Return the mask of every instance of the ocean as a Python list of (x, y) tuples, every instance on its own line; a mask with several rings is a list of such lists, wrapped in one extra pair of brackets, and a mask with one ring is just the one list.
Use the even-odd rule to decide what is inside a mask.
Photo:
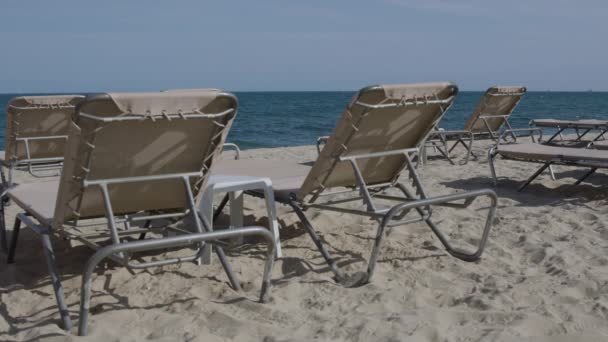
[[(315, 144), (317, 137), (329, 134), (354, 92), (235, 92), (239, 100), (239, 113), (229, 134), (228, 141), (236, 143), (243, 149), (308, 145)], [(528, 123), (531, 119), (542, 118), (567, 119), (585, 119), (589, 118), (608, 119), (608, 92), (528, 92), (515, 110), (510, 119), (512, 127), (528, 127)], [(446, 129), (462, 129), (464, 123), (477, 104), (484, 92), (460, 91), (451, 109), (446, 113), (439, 126)], [(24, 94), (0, 94), (0, 150), (4, 150), (5, 136), (5, 108), (10, 98)]]

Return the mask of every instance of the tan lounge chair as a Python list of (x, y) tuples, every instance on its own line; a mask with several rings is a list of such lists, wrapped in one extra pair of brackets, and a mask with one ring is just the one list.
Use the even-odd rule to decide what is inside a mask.
[[(497, 177), (494, 165), (496, 157), (500, 155), (504, 159), (542, 164), (542, 166), (527, 179), (517, 190), (521, 192), (548, 167), (554, 180), (555, 178), (550, 166), (555, 165), (562, 165), (587, 167), (591, 169), (577, 180), (575, 184), (578, 185), (600, 168), (608, 168), (608, 151), (599, 149), (567, 147), (548, 144), (542, 141), (542, 131), (539, 127), (531, 129), (516, 129), (509, 131), (505, 131), (505, 134), (510, 134), (518, 132), (529, 131), (532, 139), (532, 143), (521, 143), (513, 142), (499, 143), (505, 139), (500, 138), (498, 143), (488, 150), (488, 158), (493, 179), (494, 185), (497, 186)], [(533, 132), (535, 131), (540, 132), (538, 140), (534, 139)]]
[[(90, 96), (78, 105), (74, 119), (70, 126), (62, 175), (59, 181), (18, 185), (8, 192), (8, 196), (26, 212), (17, 215), (8, 256), (9, 263), (13, 263), (21, 222), (40, 235), (64, 328), (69, 330), (71, 323), (55, 263), (50, 234), (95, 248), (96, 252), (88, 261), (83, 275), (80, 309), (79, 334), (86, 335), (91, 291), (91, 278), (98, 263), (107, 258), (127, 267), (135, 269), (187, 262), (199, 262), (206, 243), (216, 244), (221, 239), (254, 235), (262, 237), (269, 245), (260, 300), (266, 301), (274, 252), (274, 240), (266, 228), (249, 227), (225, 231), (210, 232), (210, 226), (196, 208), (195, 199), (206, 183), (237, 109), (237, 100), (233, 95), (217, 91), (202, 91), (183, 93), (141, 93), (105, 94)], [(147, 258), (138, 252), (189, 246), (194, 250), (188, 255)], [(219, 244), (215, 250), (234, 289), (239, 290), (240, 286)], [(180, 220), (189, 217), (192, 227), (182, 228), (157, 223), (162, 219)], [(106, 217), (106, 224), (101, 221), (92, 219)], [(149, 225), (154, 221), (156, 228)]]
[(10, 100), (7, 106), (6, 131), (6, 144), (5, 157), (2, 161), (3, 168), (8, 168), (8, 180), (2, 169), (2, 181), (6, 189), (12, 185), (12, 172), (16, 169), (27, 169), (32, 176), (39, 177), (48, 175), (48, 170), (58, 171), (63, 161), (64, 147), (70, 122), (73, 115), (75, 106), (85, 98), (80, 95), (52, 95), (50, 96), (29, 96), (17, 97)]
[[(496, 206), (496, 196), (492, 190), (482, 190), (437, 197), (428, 196), (412, 163), (412, 155), (418, 152), (417, 146), (423, 141), (451, 104), (457, 93), (457, 86), (448, 83), (372, 86), (360, 90), (349, 104), (318, 157), (312, 166), (281, 161), (247, 159), (220, 161), (214, 171), (218, 174), (260, 176), (270, 177), (273, 185), (276, 201), (289, 205), (293, 208), (310, 236), (335, 275), (337, 281), (351, 285), (365, 283), (371, 280), (382, 243), (386, 227), (422, 221), (426, 222), (451, 255), (466, 261), (477, 260), (481, 255), (486, 242)], [(347, 279), (327, 250), (306, 216), (305, 211), (311, 208), (367, 216), (379, 222), (377, 234), (365, 276), (358, 279), (354, 277)], [(468, 206), (478, 196), (488, 196), (492, 202), (479, 244), (474, 252), (467, 252), (454, 248), (433, 222), (431, 205)], [(399, 178), (403, 170), (408, 170), (412, 184), (411, 188), (400, 182)], [(343, 208), (342, 203), (363, 201), (364, 208)], [(386, 192), (393, 188), (401, 194), (395, 196)], [(415, 217), (406, 217), (406, 213), (414, 209)], [(465, 204), (447, 203), (465, 199)]]
[[(496, 86), (488, 88), (476, 108), (465, 124), (463, 130), (434, 130), (426, 146), (434, 148), (453, 164), (450, 154), (459, 143), (467, 149), (467, 154), (464, 161), (465, 165), (473, 154), (472, 149), (473, 143), (475, 139), (492, 139), (496, 141), (504, 125), (508, 129), (512, 129), (508, 119), (526, 92), (526, 88), (522, 86)], [(448, 141), (454, 141), (453, 145), (448, 148)]]
[[(0, 226), (4, 226), (4, 208), (8, 200), (6, 193), (13, 185), (13, 174), (15, 170), (27, 170), (32, 176), (37, 177), (58, 176), (63, 163), (64, 148), (70, 121), (74, 113), (74, 108), (85, 97), (78, 95), (52, 95), (50, 96), (26, 96), (16, 97), (10, 100), (6, 109), (6, 133), (5, 156), (0, 161), (0, 175), (3, 188), (0, 197)], [(5, 252), (8, 250), (5, 232), (0, 230), (0, 249)], [(5, 167), (8, 171), (8, 177), (4, 172)]]

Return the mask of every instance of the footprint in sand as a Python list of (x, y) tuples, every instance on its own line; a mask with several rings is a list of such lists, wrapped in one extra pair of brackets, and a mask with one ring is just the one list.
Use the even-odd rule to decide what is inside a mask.
[(598, 216), (593, 213), (588, 212), (580, 215), (580, 218), (587, 221), (596, 221), (598, 218)]
[(544, 265), (546, 268), (546, 273), (553, 276), (563, 276), (567, 275), (567, 273), (564, 269), (565, 263), (564, 259), (560, 256), (555, 255), (550, 257)]
[(545, 248), (538, 248), (531, 253), (529, 259), (530, 262), (535, 264), (539, 264), (543, 261), (546, 256), (546, 252)]

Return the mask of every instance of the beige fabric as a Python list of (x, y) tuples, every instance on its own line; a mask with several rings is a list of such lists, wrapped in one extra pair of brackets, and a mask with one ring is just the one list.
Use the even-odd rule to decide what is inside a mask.
[(27, 212), (33, 215), (40, 222), (44, 224), (51, 224), (55, 207), (55, 202), (57, 195), (59, 185), (59, 181), (57, 181), (21, 184), (8, 192), (8, 196), (15, 201), (16, 204)]
[(210, 91), (221, 91), (221, 89), (215, 88), (191, 88), (189, 89), (166, 89), (161, 91), (164, 92), (191, 92)]
[[(29, 96), (12, 98), (8, 105), (6, 112), (6, 152), (5, 157), (8, 162), (26, 159), (25, 142), (15, 140), (19, 138), (67, 135), (68, 126), (74, 112), (74, 107), (85, 97), (78, 95), (53, 95), (51, 96)], [(65, 140), (60, 139), (52, 140), (30, 141), (30, 154), (32, 158), (46, 158), (63, 157), (65, 145)]]
[(512, 159), (532, 161), (563, 161), (576, 163), (582, 165), (601, 163), (608, 164), (608, 151), (589, 149), (574, 148), (546, 145), (534, 143), (523, 143), (517, 144), (499, 145), (497, 152), (503, 156)]
[[(336, 125), (331, 135), (297, 194), (299, 199), (309, 194), (319, 192), (328, 187), (351, 186), (356, 185), (352, 168), (348, 162), (339, 162), (338, 157), (344, 156), (409, 148), (414, 148), (423, 141), (440, 119), (445, 111), (450, 106), (457, 91), (456, 85), (447, 82), (441, 83), (390, 85), (364, 88), (355, 96)], [(358, 164), (367, 183), (374, 184), (393, 181), (405, 166), (405, 158), (401, 155), (395, 155), (361, 160)], [(417, 105), (368, 110), (358, 102), (370, 104), (387, 104), (416, 101)], [(442, 105), (425, 103), (425, 100), (437, 100), (449, 99), (449, 103)]]
[[(195, 92), (106, 94), (89, 97), (80, 105), (80, 110), (70, 128), (66, 157), (60, 185), (55, 213), (55, 226), (60, 226), (65, 220), (105, 215), (100, 189), (93, 187), (83, 188), (83, 180), (94, 180), (203, 171), (205, 176), (192, 182), (195, 197), (208, 177), (215, 158), (219, 153), (227, 132), (222, 126), (228, 127), (236, 114), (237, 102), (233, 95), (216, 91)], [(144, 210), (181, 209), (186, 205), (183, 182), (166, 180), (110, 185), (109, 192), (115, 214), (128, 213)], [(200, 112), (208, 114), (223, 112), (233, 108), (231, 113), (214, 118), (207, 116), (200, 118), (165, 118), (163, 114), (170, 115), (180, 113)], [(106, 123), (88, 118), (83, 113), (100, 117), (138, 117), (142, 120), (116, 121)]]
[[(509, 86), (494, 86), (487, 90), (474, 111), (465, 124), (464, 130), (476, 133), (489, 133), (485, 124), (481, 117), (489, 115), (510, 115), (526, 91), (526, 87), (517, 86), (513, 87)], [(498, 131), (505, 122), (505, 118), (487, 118), (488, 123), (493, 132)]]
[(580, 129), (607, 127), (608, 125), (608, 121), (604, 120), (589, 119), (583, 120), (568, 120), (546, 119), (538, 119), (536, 120), (532, 120), (531, 123), (538, 127), (565, 128), (582, 128)]
[(311, 166), (289, 162), (273, 160), (255, 159), (243, 159), (239, 160), (219, 160), (212, 173), (214, 175), (228, 175), (243, 176), (266, 177), (271, 180), (275, 196), (280, 199), (287, 199), (290, 193), (296, 193), (302, 185), (307, 175), (311, 170)]

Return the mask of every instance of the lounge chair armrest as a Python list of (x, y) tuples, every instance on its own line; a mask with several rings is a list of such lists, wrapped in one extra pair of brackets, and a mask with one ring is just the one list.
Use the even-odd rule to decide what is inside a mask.
[(16, 138), (16, 141), (22, 141), (26, 143), (26, 145), (30, 141), (50, 140), (55, 140), (60, 139), (67, 140), (69, 136), (65, 135), (57, 135), (53, 136), (49, 136), (29, 137), (24, 137)]
[(419, 148), (406, 148), (408, 149), (388, 150), (390, 151), (375, 152), (364, 154), (356, 155), (340, 156), (339, 159), (341, 161), (353, 161), (359, 159), (365, 159), (372, 158), (381, 157), (400, 154), (403, 155), (415, 154), (419, 153)]
[[(457, 208), (467, 208), (476, 198), (485, 196), (490, 198), (491, 202), (491, 209), (495, 210), (497, 204), (498, 198), (495, 192), (490, 189), (481, 189), (477, 190), (471, 191), (422, 199), (401, 204), (394, 207), (386, 214), (385, 219), (389, 220), (400, 212), (417, 208), (436, 205)], [(464, 203), (451, 203), (460, 200), (464, 200)]]
[(316, 144), (317, 150), (319, 155), (321, 152), (321, 145), (322, 145), (326, 144), (329, 139), (329, 136), (320, 136), (322, 137), (318, 137)]
[(226, 148), (231, 149), (233, 149), (235, 152), (235, 160), (241, 159), (240, 158), (240, 149), (238, 145), (234, 143), (224, 143), (222, 146), (222, 151), (226, 149)]
[(533, 142), (537, 142), (536, 141), (533, 134), (535, 132), (539, 133), (538, 142), (542, 141), (543, 134), (543, 130), (541, 128), (537, 127), (532, 127), (528, 128), (512, 129), (507, 129), (503, 131), (499, 137), (498, 142), (499, 145), (501, 141), (507, 141), (505, 137), (509, 135), (513, 136), (514, 138), (522, 136), (523, 135), (516, 135), (516, 133), (527, 132), (529, 132), (529, 135)]

